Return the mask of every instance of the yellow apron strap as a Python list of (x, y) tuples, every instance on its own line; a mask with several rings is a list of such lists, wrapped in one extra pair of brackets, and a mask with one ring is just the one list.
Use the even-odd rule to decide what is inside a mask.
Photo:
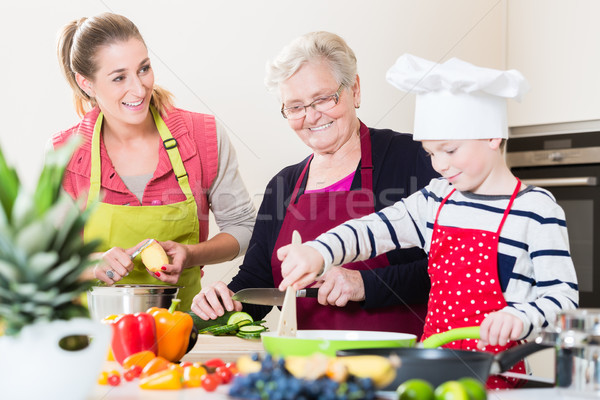
[(149, 107), (153, 115), (155, 123), (162, 140), (164, 148), (167, 152), (177, 180), (182, 191), (185, 195), (187, 199), (193, 198), (193, 194), (189, 182), (188, 176), (181, 157), (177, 147), (177, 142), (170, 132), (164, 121), (157, 110), (152, 106)]
[[(157, 128), (162, 140), (163, 145), (167, 152), (177, 180), (180, 187), (187, 199), (193, 198), (193, 194), (189, 182), (188, 176), (181, 157), (177, 147), (177, 142), (173, 137), (161, 116), (152, 105), (150, 108)], [(104, 113), (100, 112), (94, 127), (93, 132), (91, 146), (91, 155), (90, 186), (87, 201), (87, 208), (99, 198), (101, 182), (100, 136)]]
[(99, 200), (100, 189), (101, 185), (101, 168), (100, 145), (100, 137), (103, 118), (103, 114), (99, 113), (97, 120), (94, 126), (91, 144), (91, 157), (90, 180), (90, 185), (88, 193), (86, 209), (93, 203)]

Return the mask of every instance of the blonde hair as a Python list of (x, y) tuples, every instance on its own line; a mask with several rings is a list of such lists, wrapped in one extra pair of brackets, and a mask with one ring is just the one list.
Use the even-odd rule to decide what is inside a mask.
[[(60, 67), (73, 92), (73, 101), (77, 113), (80, 117), (97, 105), (96, 101), (80, 88), (75, 79), (76, 72), (89, 79), (93, 79), (98, 68), (96, 55), (101, 47), (134, 39), (140, 40), (145, 46), (145, 42), (135, 24), (126, 17), (111, 13), (104, 13), (90, 18), (85, 17), (72, 21), (65, 25), (59, 33), (57, 51)], [(162, 113), (173, 106), (173, 95), (167, 90), (155, 85), (153, 89), (151, 104)]]
[(355, 83), (357, 72), (357, 61), (354, 52), (340, 36), (329, 32), (318, 31), (302, 35), (283, 48), (276, 58), (267, 63), (265, 84), (270, 91), (276, 90), (281, 83), (289, 78), (299, 70), (301, 66), (308, 62), (316, 62), (323, 61), (329, 64), (338, 84), (350, 87)]

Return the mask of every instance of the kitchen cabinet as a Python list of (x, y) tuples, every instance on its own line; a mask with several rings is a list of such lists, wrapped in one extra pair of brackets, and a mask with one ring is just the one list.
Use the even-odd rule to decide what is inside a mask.
[(600, 10), (600, 2), (595, 0), (509, 0), (507, 4), (507, 68), (520, 70), (531, 84), (531, 91), (525, 95), (522, 104), (509, 100), (509, 126), (517, 126), (600, 119), (600, 48), (599, 44), (600, 26), (597, 21)]

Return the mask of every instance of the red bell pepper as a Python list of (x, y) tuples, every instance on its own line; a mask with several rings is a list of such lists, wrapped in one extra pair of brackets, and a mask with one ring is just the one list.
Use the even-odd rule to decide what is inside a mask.
[(156, 331), (155, 322), (152, 315), (145, 313), (137, 313), (135, 314), (125, 314), (117, 318), (112, 324), (113, 330), (113, 334), (111, 346), (115, 358), (117, 362), (122, 365), (124, 360), (130, 355), (143, 351), (150, 351), (157, 355)]

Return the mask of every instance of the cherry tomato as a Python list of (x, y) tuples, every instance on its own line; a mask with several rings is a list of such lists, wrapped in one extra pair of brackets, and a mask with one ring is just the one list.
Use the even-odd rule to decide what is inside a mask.
[(117, 386), (119, 385), (121, 381), (121, 377), (119, 375), (111, 374), (110, 376), (109, 374), (107, 381), (109, 385), (113, 386)]
[(219, 358), (215, 358), (208, 360), (205, 362), (204, 363), (205, 366), (213, 368), (216, 368), (220, 366), (224, 366), (225, 364), (225, 362)]
[(226, 363), (225, 366), (226, 367), (230, 370), (233, 375), (236, 375), (239, 371), (235, 362), (228, 362), (230, 363)]
[(217, 367), (215, 372), (220, 378), (223, 384), (227, 384), (232, 380), (233, 376), (233, 374), (230, 369), (229, 369), (225, 366), (220, 366), (222, 367)]
[(205, 391), (210, 392), (214, 391), (219, 385), (218, 381), (215, 379), (215, 375), (213, 374), (207, 374), (201, 377), (202, 384), (202, 387)]
[(136, 378), (139, 377), (142, 371), (142, 367), (138, 365), (133, 365), (124, 372), (123, 376), (126, 381), (131, 381)]

